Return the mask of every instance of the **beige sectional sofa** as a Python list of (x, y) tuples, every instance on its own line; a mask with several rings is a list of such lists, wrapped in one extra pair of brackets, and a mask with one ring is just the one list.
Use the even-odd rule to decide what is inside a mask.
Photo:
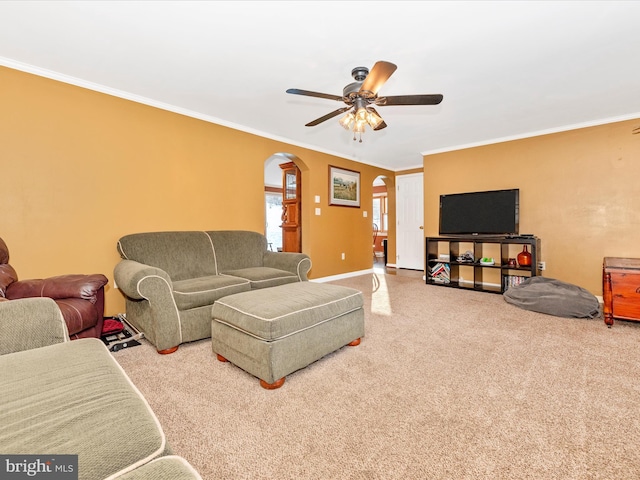
[(139, 480), (175, 480), (202, 479), (185, 459), (172, 455), (160, 423), (144, 398), (102, 342), (94, 338), (69, 341), (68, 331), (59, 308), (51, 298), (28, 298), (0, 302), (0, 448), (3, 455), (36, 455), (41, 456), (78, 455), (78, 479), (85, 480), (118, 479)]
[(126, 320), (143, 333), (160, 353), (172, 353), (183, 343), (211, 337), (211, 312), (214, 301), (232, 294), (308, 280), (307, 275), (311, 267), (311, 260), (306, 254), (269, 251), (266, 237), (258, 232), (225, 230), (227, 231), (178, 231), (138, 233), (124, 236), (118, 241), (117, 248), (122, 259), (114, 269), (115, 283), (126, 297)]

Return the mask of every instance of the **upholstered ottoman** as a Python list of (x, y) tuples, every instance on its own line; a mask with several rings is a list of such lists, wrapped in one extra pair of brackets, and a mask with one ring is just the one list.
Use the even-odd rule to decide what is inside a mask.
[(258, 378), (262, 387), (269, 389), (279, 388), (284, 382), (285, 376), (304, 367), (330, 353), (346, 345), (357, 346), (364, 335), (364, 317), (362, 293), (354, 289), (328, 284), (309, 282), (300, 282), (234, 294), (217, 300), (212, 307), (212, 348), (219, 361), (229, 361)]

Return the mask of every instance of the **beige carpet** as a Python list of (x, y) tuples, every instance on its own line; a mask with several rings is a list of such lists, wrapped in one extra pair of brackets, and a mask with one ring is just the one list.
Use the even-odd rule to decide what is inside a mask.
[(114, 354), (153, 407), (175, 452), (187, 458), (206, 480), (241, 479), (640, 479), (640, 324), (619, 321), (609, 330), (600, 319), (568, 319), (528, 312), (506, 303), (501, 296), (425, 285), (419, 278), (377, 274), (336, 282), (363, 290), (365, 296), (366, 336), (359, 347), (346, 347), (287, 377), (284, 387), (271, 392), (260, 388), (258, 380), (233, 365), (216, 361), (207, 340), (184, 345), (173, 355), (161, 356), (147, 343)]

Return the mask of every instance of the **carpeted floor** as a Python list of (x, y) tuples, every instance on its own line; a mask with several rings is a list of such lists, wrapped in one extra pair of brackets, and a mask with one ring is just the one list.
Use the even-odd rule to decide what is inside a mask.
[(640, 478), (640, 381), (640, 324), (619, 321), (609, 330), (600, 319), (567, 319), (525, 311), (506, 303), (501, 296), (425, 285), (420, 278), (377, 273), (337, 282), (364, 291), (367, 333), (359, 347), (346, 347), (287, 377), (284, 387), (271, 392), (260, 388), (258, 380), (229, 363), (218, 363), (207, 340), (183, 345), (173, 355), (161, 356), (143, 339), (142, 346), (113, 353), (155, 410), (174, 452), (187, 458), (206, 480), (233, 479), (627, 479)]

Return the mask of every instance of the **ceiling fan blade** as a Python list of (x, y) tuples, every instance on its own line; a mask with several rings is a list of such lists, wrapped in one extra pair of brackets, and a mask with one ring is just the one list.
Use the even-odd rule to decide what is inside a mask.
[(351, 106), (346, 106), (348, 107), (343, 107), (327, 114), (313, 121), (306, 124), (307, 127), (315, 126), (340, 114), (343, 113), (352, 108)]
[(315, 97), (328, 99), (333, 100), (342, 101), (344, 97), (334, 95), (304, 90), (296, 89), (287, 89), (286, 93), (299, 95)]
[[(381, 130), (387, 127), (387, 124), (382, 119), (382, 123), (373, 129), (375, 131)], [(381, 118), (382, 118), (378, 112), (372, 107), (368, 107), (368, 109), (377, 115)]]
[(380, 106), (401, 105), (438, 105), (443, 99), (443, 95), (439, 94), (426, 94), (424, 95), (406, 95), (382, 97), (376, 101), (376, 105)]
[(382, 86), (396, 70), (397, 66), (392, 63), (384, 61), (377, 61), (365, 79), (360, 89), (360, 92), (367, 91), (372, 93), (375, 95)]

